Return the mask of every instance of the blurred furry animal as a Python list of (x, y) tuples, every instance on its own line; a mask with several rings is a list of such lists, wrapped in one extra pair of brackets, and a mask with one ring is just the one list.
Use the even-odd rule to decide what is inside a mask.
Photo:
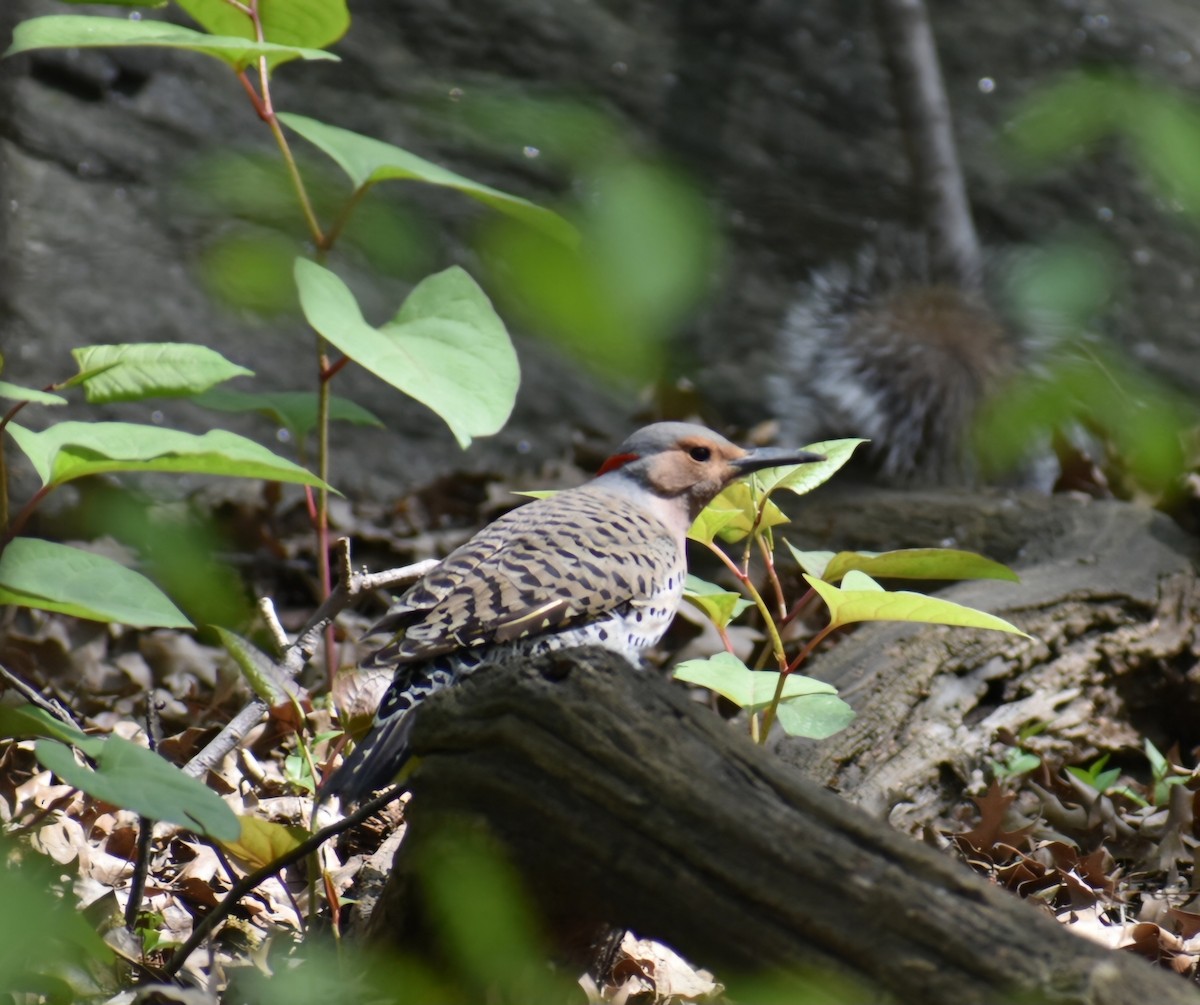
[(974, 421), (988, 398), (1016, 373), (1020, 351), (1018, 339), (991, 308), (979, 282), (968, 288), (935, 277), (923, 237), (907, 232), (884, 231), (850, 263), (838, 263), (818, 270), (800, 288), (777, 334), (778, 371), (768, 380), (768, 395), (784, 441), (805, 443), (829, 435), (861, 436), (870, 440), (869, 453), (883, 480), (899, 484), (952, 484), (972, 481), (974, 474), (970, 443)]

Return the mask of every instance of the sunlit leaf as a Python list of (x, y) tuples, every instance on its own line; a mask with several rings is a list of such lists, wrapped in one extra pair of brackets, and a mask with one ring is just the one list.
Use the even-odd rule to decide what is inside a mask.
[(786, 489), (802, 496), (827, 481), (842, 467), (847, 463), (857, 446), (869, 441), (862, 439), (848, 438), (817, 442), (809, 445), (803, 449), (825, 456), (825, 460), (762, 470), (754, 475), (755, 486), (763, 493), (771, 493), (780, 489)]
[[(1007, 566), (972, 552), (953, 549), (904, 549), (881, 553), (844, 551), (836, 554), (821, 552), (803, 553), (789, 545), (789, 549), (804, 570), (830, 583), (837, 583), (848, 571), (857, 570), (874, 577), (926, 580), (992, 579), (1019, 582), (1019, 577)], [(808, 565), (816, 563), (814, 556), (827, 555), (826, 564), (816, 571)]]
[(769, 498), (763, 507), (763, 515), (756, 525), (755, 518), (763, 495), (754, 491), (747, 480), (735, 482), (722, 491), (709, 505), (689, 530), (689, 536), (704, 543), (711, 543), (713, 535), (728, 543), (734, 543), (747, 537), (753, 529), (763, 530), (788, 523), (789, 519)]
[(711, 545), (717, 536), (734, 522), (742, 517), (741, 509), (719, 508), (714, 499), (700, 514), (691, 526), (688, 532), (688, 538), (707, 545)]
[(519, 381), (518, 360), (503, 323), (480, 288), (465, 271), (455, 266), (425, 279), (414, 288), (393, 320), (378, 328), (366, 322), (351, 291), (335, 274), (311, 261), (297, 259), (296, 278), (304, 313), (310, 324), (333, 345), (380, 378), (429, 407), (448, 424), (461, 446), (466, 447), (473, 437), (497, 433), (511, 413)]
[(83, 476), (108, 472), (167, 472), (253, 478), (318, 486), (322, 484), (316, 476), (248, 439), (220, 429), (199, 435), (153, 426), (118, 422), (62, 422), (37, 433), (11, 422), (7, 428), (15, 443), (28, 456), (44, 485), (58, 485)]
[(945, 600), (905, 591), (890, 592), (885, 590), (864, 573), (850, 570), (843, 579), (843, 589), (806, 574), (804, 578), (826, 603), (831, 611), (831, 624), (838, 626), (865, 621), (899, 621), (989, 629), (1029, 637), (1026, 633), (1000, 618)]
[(204, 345), (181, 343), (132, 343), (88, 346), (71, 350), (81, 373), (91, 375), (81, 378), (89, 403), (102, 403), (139, 400), (152, 397), (183, 397), (198, 394), (217, 384), (237, 376), (253, 376), (253, 371), (230, 362), (219, 353)]
[(189, 776), (157, 754), (118, 736), (110, 736), (88, 749), (97, 764), (95, 769), (79, 764), (69, 746), (50, 740), (38, 740), (34, 748), (39, 761), (64, 781), (98, 799), (135, 812), (142, 816), (184, 826), (202, 835), (225, 841), (237, 840), (240, 832), (239, 820), (220, 797), (198, 780)]
[[(738, 658), (727, 652), (720, 652), (709, 658), (683, 661), (676, 668), (672, 676), (676, 679), (708, 688), (720, 694), (747, 711), (758, 711), (768, 706), (773, 700), (779, 677), (778, 671), (751, 670)], [(787, 699), (815, 695), (836, 695), (836, 690), (832, 685), (798, 674), (790, 674), (784, 685), (783, 697)]]
[(396, 146), (297, 114), (285, 113), (279, 116), (281, 121), (332, 158), (347, 173), (356, 189), (387, 180), (407, 180), (454, 189), (536, 229), (569, 247), (577, 245), (580, 237), (574, 227), (558, 214), (526, 200), (464, 177)]
[(717, 625), (722, 628), (753, 604), (738, 593), (726, 591), (721, 587), (689, 574), (685, 581), (684, 596), (707, 615)]
[(221, 844), (225, 850), (239, 859), (252, 869), (262, 868), (294, 850), (310, 836), (309, 832), (301, 826), (280, 824), (257, 817), (241, 815), (237, 817), (240, 827), (240, 836), (234, 841), (223, 840)]
[(0, 603), (53, 611), (91, 620), (120, 623), (140, 627), (192, 628), (191, 622), (151, 581), (107, 557), (58, 543), (33, 538), (19, 537), (9, 543), (0, 556)]
[(48, 405), (64, 405), (68, 403), (66, 399), (59, 395), (41, 390), (21, 387), (6, 381), (0, 381), (0, 398), (16, 401), (26, 401), (32, 403)]
[(819, 578), (826, 579), (825, 571), (829, 563), (835, 556), (835, 552), (822, 550), (804, 551), (796, 548), (785, 540), (786, 545), (803, 572), (808, 573)]
[[(257, 6), (264, 38), (269, 42), (290, 46), (324, 49), (344, 36), (350, 24), (350, 17), (345, 0), (258, 0)], [(254, 24), (248, 16), (226, 0), (178, 0), (180, 6), (209, 33), (251, 39), (256, 37)]]
[(336, 56), (324, 51), (256, 41), (250, 38), (211, 35), (181, 26), (159, 21), (77, 15), (48, 15), (20, 22), (15, 26), (12, 43), (4, 55), (9, 56), (22, 52), (46, 48), (76, 48), (125, 46), (177, 48), (212, 56), (240, 70), (261, 56), (267, 56), (273, 61), (298, 58), (309, 60), (337, 60)]

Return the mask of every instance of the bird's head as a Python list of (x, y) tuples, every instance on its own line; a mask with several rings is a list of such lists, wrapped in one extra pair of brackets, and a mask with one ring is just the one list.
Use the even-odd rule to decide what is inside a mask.
[(782, 448), (743, 449), (712, 430), (697, 424), (677, 422), (661, 422), (644, 427), (631, 435), (601, 467), (598, 476), (646, 490), (659, 499), (674, 500), (685, 505), (689, 523), (723, 489), (738, 478), (755, 471), (771, 467), (824, 460), (824, 456), (807, 451)]

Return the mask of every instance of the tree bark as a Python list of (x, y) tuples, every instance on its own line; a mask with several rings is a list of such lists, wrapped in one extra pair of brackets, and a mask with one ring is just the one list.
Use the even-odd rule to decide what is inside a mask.
[(1020, 583), (989, 581), (956, 584), (937, 595), (1005, 617), (1033, 636), (1035, 642), (997, 633), (892, 623), (863, 626), (806, 666), (803, 671), (834, 685), (859, 714), (847, 730), (820, 742), (781, 738), (777, 753), (798, 772), (834, 788), (865, 809), (909, 833), (946, 821), (966, 786), (995, 752), (991, 748), (999, 731), (1015, 734), (1034, 724), (1042, 731), (1029, 743), (1050, 762), (1089, 763), (1101, 754), (1140, 749), (1145, 738), (1165, 751), (1177, 742), (1186, 750), (1200, 741), (1195, 719), (1200, 703), (1200, 578), (1197, 574), (1198, 542), (1161, 513), (1124, 503), (1037, 496), (875, 493), (861, 492), (829, 502), (813, 499), (800, 522), (846, 547), (885, 549), (929, 544), (952, 530), (954, 544), (1015, 565)]
[(1017, 1000), (1063, 1003), (1197, 1003), (1190, 986), (1132, 956), (1107, 951), (1072, 935), (1038, 909), (987, 884), (962, 865), (912, 840), (795, 773), (691, 698), (688, 691), (601, 650), (578, 650), (492, 668), (426, 702), (412, 738), (419, 765), (411, 780), (410, 831), (370, 926), (375, 933), (404, 943), (417, 923), (411, 850), (449, 818), (480, 821), (507, 849), (533, 896), (549, 918), (613, 923), (665, 942), (729, 982), (732, 975), (771, 971), (827, 973), (859, 985), (852, 999), (965, 1005)]

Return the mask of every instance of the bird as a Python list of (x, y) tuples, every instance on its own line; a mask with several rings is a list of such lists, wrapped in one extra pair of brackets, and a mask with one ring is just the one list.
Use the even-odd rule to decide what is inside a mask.
[(407, 762), (414, 714), (428, 696), (455, 684), (489, 662), (584, 645), (598, 645), (618, 652), (635, 662), (664, 635), (681, 602), (686, 574), (685, 538), (692, 523), (708, 503), (733, 481), (761, 469), (823, 460), (818, 453), (777, 447), (746, 450), (701, 424), (657, 421), (626, 438), (588, 483), (522, 505), (486, 526), (400, 595), (366, 637), (389, 636), (361, 665), (366, 669), (393, 668), (395, 673), (366, 736), (321, 787), (321, 795), (352, 804), (391, 781)]

